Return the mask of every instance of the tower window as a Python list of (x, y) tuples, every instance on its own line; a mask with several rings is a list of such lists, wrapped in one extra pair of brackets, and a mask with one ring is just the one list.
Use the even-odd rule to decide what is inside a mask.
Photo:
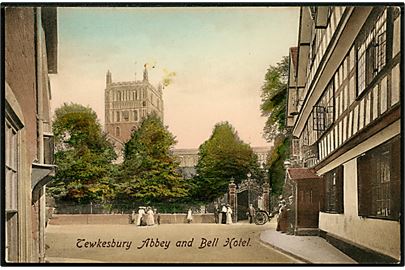
[(117, 100), (120, 101), (121, 99), (121, 93), (119, 90), (117, 93)]
[(116, 127), (115, 133), (116, 137), (120, 137), (120, 128), (118, 127)]
[(120, 122), (120, 113), (118, 110), (116, 113), (116, 122)]
[(133, 112), (133, 117), (134, 121), (138, 121), (138, 111), (136, 110), (134, 111)]
[(129, 112), (127, 111), (123, 111), (123, 120), (125, 121), (129, 121)]
[(142, 103), (143, 107), (146, 107), (146, 101), (143, 101)]

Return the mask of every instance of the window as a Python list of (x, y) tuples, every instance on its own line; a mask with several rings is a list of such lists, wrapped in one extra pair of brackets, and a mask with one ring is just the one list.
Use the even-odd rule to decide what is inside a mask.
[(334, 101), (333, 80), (327, 87), (321, 98), (317, 104), (317, 105), (313, 107), (313, 114), (314, 130), (320, 132), (319, 135), (320, 135), (333, 124), (334, 114)]
[(120, 113), (118, 110), (116, 113), (116, 122), (120, 122)]
[(142, 104), (143, 107), (146, 107), (146, 101), (143, 101)]
[(134, 111), (133, 112), (133, 117), (134, 121), (138, 121), (138, 111), (136, 110)]
[(123, 120), (125, 121), (129, 121), (129, 112), (127, 111), (123, 111)]
[(5, 206), (6, 214), (6, 239), (5, 243), (6, 247), (6, 260), (9, 262), (14, 262), (18, 261), (18, 248), (19, 250), (18, 241), (18, 189), (19, 175), (18, 171), (19, 161), (19, 156), (18, 131), (10, 122), (6, 120), (5, 137), (5, 146), (6, 150), (5, 157), (5, 168), (6, 182), (5, 180), (6, 196)]
[(314, 127), (313, 127), (315, 131), (321, 131), (321, 132), (325, 130), (325, 116), (326, 112), (325, 111), (325, 107), (321, 106), (314, 106), (313, 109), (313, 115)]
[(358, 174), (358, 191), (359, 213), (360, 216), (390, 219), (395, 220), (399, 218), (401, 197), (400, 199), (400, 191), (401, 187), (400, 182), (400, 136), (397, 137), (367, 152), (362, 156), (358, 158), (357, 172)]
[(386, 29), (387, 9), (385, 9), (383, 13), (377, 18), (375, 25), (373, 25), (373, 29), (365, 36), (363, 41), (358, 45), (357, 52), (357, 65), (358, 95), (362, 93), (365, 89), (382, 69), (386, 63)]
[(116, 127), (115, 133), (116, 137), (120, 137), (120, 128), (118, 127)]
[(121, 93), (119, 90), (117, 93), (117, 100), (120, 101), (121, 99)]
[(325, 190), (325, 194), (324, 211), (328, 213), (343, 213), (343, 167), (342, 165), (329, 172), (324, 175)]
[(44, 139), (44, 163), (47, 164), (54, 164), (54, 138), (53, 134), (49, 133), (45, 133), (43, 137)]

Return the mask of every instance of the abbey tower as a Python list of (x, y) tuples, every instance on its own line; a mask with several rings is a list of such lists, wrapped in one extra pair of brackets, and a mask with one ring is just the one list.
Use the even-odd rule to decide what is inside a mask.
[(147, 66), (146, 65), (143, 74), (143, 80), (120, 82), (112, 82), (112, 74), (109, 70), (106, 75), (105, 102), (105, 130), (116, 146), (117, 150), (121, 150), (126, 141), (128, 141), (131, 135), (133, 129), (137, 129), (142, 119), (150, 113), (155, 112), (163, 121), (163, 109), (162, 86), (155, 87), (149, 82)]

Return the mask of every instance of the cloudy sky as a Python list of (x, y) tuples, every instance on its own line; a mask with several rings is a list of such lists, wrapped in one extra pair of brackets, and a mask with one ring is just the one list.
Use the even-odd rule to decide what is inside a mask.
[(216, 122), (229, 121), (236, 129), (243, 140), (253, 146), (270, 146), (262, 137), (262, 130), (266, 119), (260, 113), (260, 90), (267, 68), (271, 65), (275, 65), (284, 55), (288, 55), (288, 48), (297, 45), (299, 8), (290, 7), (251, 7), (239, 8), (233, 7), (153, 8), (119, 8), (58, 8), (59, 61), (58, 74), (51, 76), (53, 110), (66, 102), (74, 102), (89, 106), (95, 110), (102, 124), (104, 124), (104, 101), (105, 75), (108, 69), (112, 72), (113, 81), (129, 81), (141, 78), (144, 63), (154, 63), (156, 68), (149, 70), (149, 79), (155, 86), (162, 80), (165, 69), (176, 73), (173, 83), (164, 89), (164, 121), (178, 141), (176, 148), (196, 148), (209, 137)]

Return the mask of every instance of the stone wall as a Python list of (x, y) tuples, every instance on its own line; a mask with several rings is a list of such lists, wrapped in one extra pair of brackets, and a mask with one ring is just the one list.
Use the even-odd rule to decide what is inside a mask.
[[(78, 214), (70, 215), (58, 214), (54, 214), (52, 218), (49, 220), (49, 224), (54, 225), (84, 224), (129, 224), (130, 215), (126, 214)], [(160, 224), (172, 224), (187, 223), (186, 214), (160, 214)], [(194, 214), (192, 223), (215, 223), (214, 214)]]

